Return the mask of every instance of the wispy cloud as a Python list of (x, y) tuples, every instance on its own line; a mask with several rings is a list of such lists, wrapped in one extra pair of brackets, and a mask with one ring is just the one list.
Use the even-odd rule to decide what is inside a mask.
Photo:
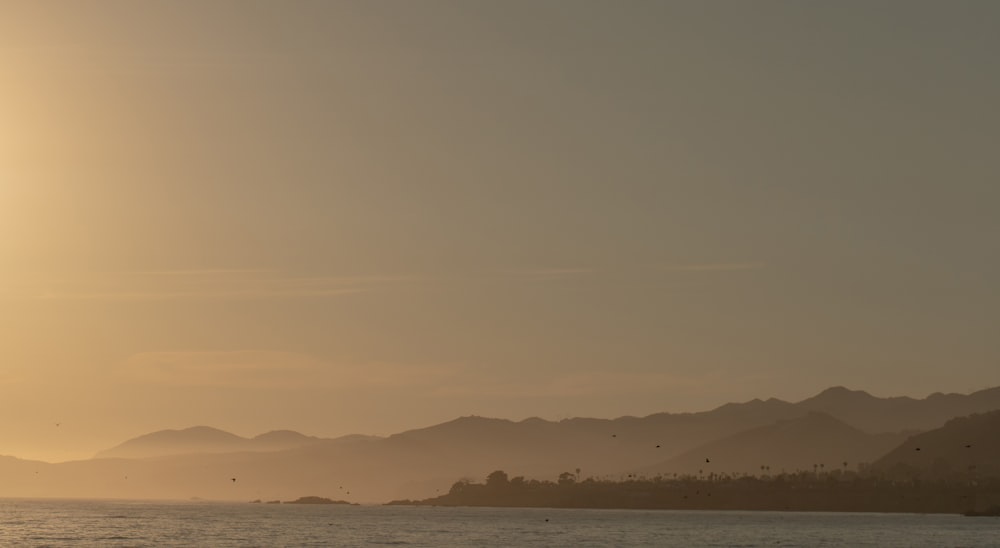
[(329, 361), (294, 352), (250, 350), (220, 352), (197, 351), (146, 352), (133, 355), (122, 364), (121, 373), (124, 378), (133, 382), (171, 386), (206, 387), (245, 389), (288, 389), (292, 390), (317, 389), (336, 391), (367, 389), (387, 390), (398, 389), (410, 391), (443, 382), (457, 373), (460, 368), (440, 364), (348, 363)]
[[(333, 298), (363, 293), (408, 282), (433, 283), (451, 283), (462, 280), (553, 281), (607, 275), (614, 272), (589, 267), (576, 266), (572, 267), (545, 267), (499, 270), (463, 276), (445, 276), (357, 275), (353, 276), (299, 275), (276, 270), (256, 269), (194, 269), (94, 272), (54, 275), (24, 275), (0, 279), (0, 300), (43, 301), (110, 301), (225, 300), (320, 298)], [(760, 262), (678, 264), (655, 267), (652, 271), (669, 272), (730, 272), (759, 270), (766, 266)]]
[(176, 269), (174, 270), (149, 270), (127, 271), (114, 271), (107, 274), (127, 276), (201, 276), (239, 274), (255, 274), (274, 273), (278, 271), (267, 269)]
[(271, 270), (207, 269), (89, 273), (57, 277), (31, 276), (7, 281), (0, 289), (0, 299), (64, 301), (81, 300), (119, 301), (196, 300), (235, 300), (281, 298), (329, 298), (371, 291), (377, 286), (404, 281), (406, 277), (377, 275), (367, 276), (298, 276)]
[(560, 279), (590, 274), (595, 272), (593, 268), (575, 267), (567, 268), (536, 268), (505, 270), (500, 272), (503, 276), (523, 279), (540, 280)]
[(437, 387), (433, 395), (440, 397), (489, 398), (503, 399), (512, 398), (563, 398), (615, 396), (656, 393), (668, 393), (679, 390), (690, 391), (718, 385), (722, 378), (718, 372), (710, 372), (697, 375), (682, 375), (660, 372), (604, 372), (597, 371), (573, 373), (537, 378), (530, 382), (499, 381), (489, 382), (467, 378)]
[(564, 267), (514, 269), (499, 271), (499, 277), (515, 280), (565, 280), (582, 277), (603, 278), (615, 278), (619, 280), (624, 276), (640, 277), (651, 272), (686, 272), (695, 273), (753, 271), (765, 268), (765, 264), (761, 262), (733, 262), (729, 263), (696, 263), (674, 264), (656, 267), (620, 265), (616, 268)]
[(331, 289), (327, 290), (294, 291), (280, 290), (262, 291), (258, 290), (238, 291), (170, 292), (169, 291), (92, 293), (47, 293), (34, 296), (36, 300), (74, 300), (83, 301), (87, 300), (118, 301), (146, 301), (188, 299), (208, 299), (231, 300), (275, 298), (282, 297), (288, 298), (303, 297), (330, 297), (360, 293), (367, 291), (366, 289)]
[(120, 378), (131, 383), (164, 387), (213, 388), (246, 391), (308, 391), (317, 390), (347, 398), (374, 396), (430, 398), (436, 400), (541, 400), (639, 396), (644, 395), (712, 392), (725, 380), (719, 371), (709, 371), (690, 374), (656, 371), (584, 371), (507, 377), (494, 370), (457, 364), (423, 363), (346, 362), (320, 358), (296, 352), (253, 350), (234, 351), (188, 351), (146, 352), (133, 355), (121, 363)]
[(255, 387), (294, 388), (306, 383), (316, 377), (323, 363), (308, 356), (293, 353), (258, 351), (238, 351), (234, 352), (147, 352), (134, 355), (128, 358), (123, 365), (122, 373), (126, 379), (143, 383), (180, 386), (225, 387)]
[(743, 262), (741, 263), (710, 263), (669, 265), (660, 267), (659, 270), (666, 271), (691, 272), (714, 272), (737, 271), (759, 270), (764, 268), (766, 264), (759, 262)]

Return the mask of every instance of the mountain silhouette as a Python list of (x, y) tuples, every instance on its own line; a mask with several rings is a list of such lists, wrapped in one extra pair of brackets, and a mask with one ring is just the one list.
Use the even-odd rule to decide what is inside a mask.
[(940, 427), (951, 418), (1000, 409), (1000, 387), (981, 390), (968, 395), (935, 393), (923, 399), (904, 397), (879, 398), (859, 390), (852, 390), (840, 386), (827, 389), (817, 395), (794, 404), (805, 410), (823, 412), (860, 429), (872, 433), (928, 430)]
[(198, 426), (179, 430), (162, 430), (130, 439), (115, 447), (98, 453), (94, 458), (140, 458), (182, 454), (213, 453), (222, 453), (246, 451), (274, 451), (288, 449), (314, 443), (321, 439), (288, 430), (281, 430), (265, 433), (250, 439), (208, 426)]
[(252, 440), (257, 443), (267, 446), (283, 446), (288, 447), (307, 444), (318, 440), (319, 438), (309, 436), (290, 430), (275, 430), (255, 436)]
[(952, 419), (940, 428), (912, 436), (872, 464), (872, 469), (898, 479), (960, 479), (972, 481), (985, 477), (1000, 477), (1000, 410)]
[[(513, 477), (552, 479), (567, 471), (585, 477), (616, 479), (634, 471), (675, 472), (760, 472), (759, 466), (771, 466), (771, 473), (823, 464), (828, 471), (872, 459), (891, 448), (892, 436), (925, 424), (934, 429), (968, 409), (1000, 408), (1000, 389), (989, 389), (969, 395), (934, 395), (924, 399), (885, 398), (837, 387), (797, 403), (771, 399), (728, 404), (699, 413), (660, 413), (642, 417), (511, 420), (470, 416), (385, 437), (353, 436), (331, 439), (314, 438), (291, 431), (274, 431), (249, 439), (209, 427), (159, 431), (135, 438), (98, 454), (100, 458), (54, 464), (0, 458), (0, 480), (5, 496), (44, 497), (191, 498), (238, 500), (291, 500), (308, 494), (360, 502), (377, 502), (405, 498), (425, 498), (447, 490), (458, 478), (482, 478), (487, 472), (503, 469)], [(875, 435), (888, 429), (890, 436)]]
[(870, 462), (896, 446), (906, 437), (902, 434), (869, 434), (851, 426), (825, 413), (811, 412), (803, 416), (748, 430), (710, 442), (653, 466), (638, 470), (637, 474), (652, 476), (660, 474), (745, 474), (768, 475), (799, 471), (830, 471), (848, 467), (852, 469), (862, 462)]

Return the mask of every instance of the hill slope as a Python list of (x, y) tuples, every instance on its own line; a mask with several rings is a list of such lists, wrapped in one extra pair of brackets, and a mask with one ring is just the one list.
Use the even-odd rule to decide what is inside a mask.
[(903, 439), (903, 435), (875, 435), (866, 433), (824, 413), (812, 412), (802, 417), (748, 430), (708, 443), (651, 467), (638, 471), (645, 475), (677, 473), (681, 474), (716, 473), (741, 474), (773, 474), (803, 470), (814, 470), (814, 465), (828, 471), (844, 468), (855, 468), (858, 463), (871, 461), (897, 445)]
[(916, 478), (931, 479), (970, 479), (989, 477), (1000, 478), (1000, 410), (950, 420), (943, 427), (910, 437), (902, 444), (873, 463), (871, 471), (902, 479)]

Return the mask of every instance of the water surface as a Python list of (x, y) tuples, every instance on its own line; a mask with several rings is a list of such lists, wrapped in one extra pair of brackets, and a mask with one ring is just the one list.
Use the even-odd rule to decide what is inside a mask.
[(1000, 518), (972, 518), (950, 515), (623, 510), (477, 508), (279, 505), (237, 503), (34, 500), (0, 499), (0, 545), (39, 546), (372, 546), (385, 545), (414, 546), (802, 546), (943, 547), (1000, 546)]

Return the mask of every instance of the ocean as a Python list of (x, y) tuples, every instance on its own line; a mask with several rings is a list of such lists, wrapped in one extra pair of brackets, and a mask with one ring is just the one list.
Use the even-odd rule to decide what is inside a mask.
[(232, 503), (0, 499), (0, 546), (429, 546), (521, 547), (538, 546), (738, 546), (742, 547), (773, 546), (927, 547), (1000, 546), (1000, 518), (972, 518), (955, 515), (611, 510), (310, 505)]

